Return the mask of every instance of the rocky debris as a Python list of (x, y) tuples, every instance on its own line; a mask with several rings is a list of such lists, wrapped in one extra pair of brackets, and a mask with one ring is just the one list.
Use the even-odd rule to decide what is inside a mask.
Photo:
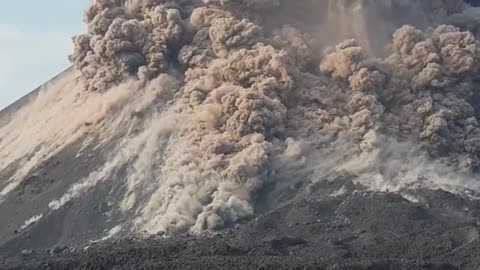
[(153, 236), (147, 239), (122, 239), (98, 243), (88, 248), (68, 251), (68, 247), (56, 247), (51, 254), (32, 252), (26, 257), (5, 258), (0, 263), (1, 269), (164, 269), (361, 269), (399, 269), (473, 270), (480, 268), (480, 258), (476, 255), (480, 250), (479, 228), (480, 216), (480, 201), (471, 200), (464, 196), (441, 191), (420, 190), (413, 193), (424, 202), (412, 202), (397, 194), (359, 191), (334, 198), (314, 194), (305, 198), (298, 198), (269, 212), (262, 214), (256, 219), (219, 233), (200, 236), (180, 235), (165, 238)]

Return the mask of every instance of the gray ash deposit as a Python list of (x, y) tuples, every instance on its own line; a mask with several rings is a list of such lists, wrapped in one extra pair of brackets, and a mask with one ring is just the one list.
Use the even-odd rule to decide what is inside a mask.
[(424, 269), (448, 270), (463, 269), (478, 269), (480, 262), (477, 255), (480, 248), (479, 229), (480, 215), (480, 201), (442, 191), (416, 190), (408, 200), (398, 194), (361, 191), (353, 192), (354, 185), (345, 178), (336, 179), (349, 187), (344, 195), (326, 196), (324, 192), (337, 184), (330, 182), (312, 187), (308, 195), (287, 200), (274, 210), (264, 213), (249, 221), (215, 234), (201, 235), (175, 235), (166, 239), (158, 235), (143, 239), (127, 239), (108, 241), (90, 245), (86, 248), (59, 247), (51, 251), (39, 250), (29, 250), (22, 255), (4, 260), (1, 269), (228, 269)]
[(349, 0), (310, 1), (262, 0), (93, 0), (84, 17), (89, 32), (74, 37), (73, 67), (0, 113), (0, 254), (5, 268), (57, 269), (180, 268), (250, 268), (401, 269), (478, 269), (479, 261), (474, 254), (478, 250), (480, 143), (480, 11), (477, 1), (443, 0)]

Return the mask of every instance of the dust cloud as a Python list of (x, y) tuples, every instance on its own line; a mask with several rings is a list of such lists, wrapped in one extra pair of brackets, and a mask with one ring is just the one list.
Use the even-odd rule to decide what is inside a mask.
[[(371, 189), (396, 191), (411, 188), (479, 189), (474, 177), (479, 169), (480, 132), (479, 123), (479, 42), (480, 10), (465, 1), (375, 0), (300, 1), (280, 0), (94, 0), (85, 13), (88, 33), (74, 37), (75, 51), (70, 57), (75, 66), (63, 84), (45, 93), (47, 99), (37, 98), (38, 109), (29, 111), (21, 124), (1, 128), (0, 152), (4, 157), (0, 168), (39, 148), (23, 173), (12, 177), (11, 186), (0, 193), (5, 195), (21, 182), (30, 169), (76, 140), (110, 149), (104, 163), (98, 164), (92, 174), (73, 185), (63, 196), (48, 204), (53, 211), (78, 198), (101, 182), (122, 181), (125, 196), (117, 203), (119, 212), (129, 218), (129, 224), (134, 231), (147, 234), (192, 232), (197, 233), (219, 229), (255, 215), (257, 195), (267, 187), (301, 181), (314, 183), (333, 173), (347, 172), (356, 176), (357, 182)], [(33, 135), (27, 139), (17, 139), (27, 131)], [(53, 133), (36, 132), (52, 128)], [(118, 171), (125, 171), (124, 177), (118, 177)]]

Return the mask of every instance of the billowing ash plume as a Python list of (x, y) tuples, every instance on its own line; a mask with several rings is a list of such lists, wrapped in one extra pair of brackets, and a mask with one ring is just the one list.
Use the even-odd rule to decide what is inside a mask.
[[(480, 25), (480, 11), (459, 0), (422, 1), (418, 0), (332, 0), (328, 1), (254, 0), (188, 0), (180, 1), (158, 0), (94, 0), (85, 15), (89, 33), (75, 37), (75, 51), (71, 58), (87, 91), (110, 92), (128, 87), (132, 97), (143, 95), (151, 89), (168, 88), (172, 93), (139, 105), (132, 114), (143, 116), (133, 132), (127, 135), (127, 146), (121, 145), (118, 158), (128, 156), (122, 165), (134, 164), (127, 171), (126, 195), (121, 204), (122, 211), (136, 215), (134, 227), (149, 233), (215, 230), (254, 215), (256, 196), (266, 185), (273, 186), (283, 181), (319, 181), (328, 171), (345, 170), (358, 175), (360, 180), (378, 176), (385, 187), (398, 187), (417, 182), (417, 178), (430, 177), (430, 186), (446, 184), (432, 169), (443, 163), (461, 179), (466, 179), (479, 169), (480, 131), (478, 117), (480, 43), (475, 37)], [(54, 210), (78, 194), (78, 187), (51, 205)], [(425, 169), (420, 168), (412, 160), (421, 161)], [(105, 170), (116, 164), (110, 163), (104, 166)], [(148, 128), (163, 126), (154, 132)]]
[(172, 0), (170, 4), (165, 1), (123, 1), (106, 0), (104, 1), (94, 1), (85, 13), (85, 20), (88, 25), (89, 34), (75, 37), (76, 52), (72, 57), (77, 68), (81, 70), (85, 78), (89, 81), (88, 86), (89, 90), (105, 90), (113, 84), (124, 79), (125, 73), (137, 72), (141, 66), (141, 74), (149, 79), (168, 69), (169, 63), (168, 57), (176, 43), (181, 40), (185, 30), (178, 5)]

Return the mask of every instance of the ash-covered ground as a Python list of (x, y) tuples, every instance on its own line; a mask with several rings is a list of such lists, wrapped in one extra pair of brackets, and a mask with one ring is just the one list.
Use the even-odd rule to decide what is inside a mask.
[[(408, 200), (398, 194), (360, 191), (351, 192), (356, 188), (346, 175), (309, 188), (308, 193), (294, 198), (288, 198), (274, 210), (264, 213), (253, 219), (216, 234), (174, 236), (163, 239), (160, 234), (146, 239), (126, 239), (102, 242), (85, 247), (59, 246), (51, 250), (29, 250), (18, 256), (3, 260), (0, 264), (1, 269), (284, 269), (427, 269), (433, 270), (480, 269), (480, 260), (478, 253), (480, 249), (480, 201), (442, 191), (420, 190), (411, 193)], [(340, 184), (347, 186), (345, 194), (333, 196), (324, 193), (337, 189)], [(300, 187), (291, 187), (293, 192), (299, 191)]]
[(166, 268), (361, 269), (478, 269), (480, 179), (480, 10), (478, 1), (444, 0), (330, 0), (326, 1), (248, 0), (93, 0), (84, 17), (89, 32), (74, 37), (73, 67), (0, 113), (0, 252), (2, 269), (117, 269)]

